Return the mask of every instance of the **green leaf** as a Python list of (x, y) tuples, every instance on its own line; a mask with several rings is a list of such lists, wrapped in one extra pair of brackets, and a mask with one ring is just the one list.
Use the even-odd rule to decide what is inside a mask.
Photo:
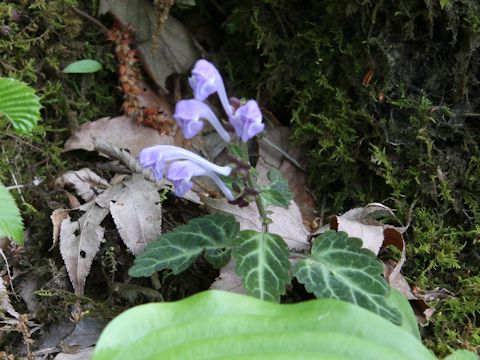
[(205, 249), (205, 257), (214, 267), (219, 268), (223, 267), (229, 261), (233, 242), (239, 231), (239, 224), (232, 215), (213, 214), (208, 216), (193, 219), (188, 224), (177, 227), (174, 231), (162, 235), (155, 241), (146, 246), (144, 253), (138, 256), (135, 260), (134, 266), (129, 270), (129, 274), (134, 277), (149, 276), (155, 272), (165, 269), (171, 269), (175, 275), (188, 268)]
[(242, 159), (242, 151), (241, 147), (238, 144), (230, 143), (226, 146), (228, 146), (228, 153), (232, 156), (237, 158), (238, 159)]
[(413, 311), (412, 307), (406, 297), (399, 291), (397, 289), (391, 288), (387, 301), (391, 306), (397, 309), (400, 313), (402, 318), (401, 323), (401, 327), (407, 331), (420, 340), (421, 338), (419, 329), (416, 317)]
[(276, 304), (237, 294), (218, 291), (207, 291), (174, 303), (154, 303), (138, 306), (128, 310), (113, 320), (102, 333), (94, 351), (92, 360), (169, 359), (195, 360), (212, 359), (333, 359), (347, 359), (368, 360), (377, 359), (400, 360), (435, 360), (434, 355), (414, 336), (381, 317), (352, 304), (332, 299), (322, 299), (293, 304)]
[(390, 288), (382, 276), (383, 266), (371, 251), (361, 248), (363, 242), (357, 238), (349, 238), (346, 232), (329, 231), (314, 239), (310, 257), (295, 264), (293, 271), (294, 275), (305, 286), (308, 291), (314, 293), (317, 298), (334, 298), (351, 302), (363, 307), (391, 320), (395, 323), (400, 324), (402, 319), (400, 314), (396, 309), (389, 305), (386, 299), (389, 294)]
[(288, 208), (290, 202), (293, 198), (293, 196), (289, 189), (287, 180), (282, 177), (280, 171), (276, 169), (271, 169), (267, 175), (270, 181), (270, 185), (264, 188), (261, 193), (262, 198), (268, 203), (278, 207)]
[(270, 233), (257, 232), (252, 230), (241, 231), (235, 242), (235, 246), (233, 250), (233, 256), (236, 262), (236, 272), (241, 278), (243, 287), (252, 295), (263, 300), (275, 301), (279, 301), (281, 295), (285, 293), (285, 289), (290, 280), (288, 272), (290, 267), (289, 256), (289, 251), (287, 245), (282, 238), (278, 235)]
[(24, 238), (23, 237), (23, 222), (18, 208), (15, 201), (9, 192), (1, 182), (0, 185), (0, 238), (5, 236), (11, 238), (19, 245), (23, 245)]
[(32, 131), (40, 118), (40, 112), (41, 106), (39, 97), (35, 93), (34, 89), (22, 82), (11, 78), (0, 78), (0, 113), (4, 115), (12, 124), (15, 130), (19, 134), (26, 134)]
[(86, 59), (84, 60), (80, 60), (70, 64), (62, 71), (65, 73), (91, 73), (96, 72), (102, 70), (102, 64), (95, 60)]
[(445, 360), (478, 360), (479, 358), (475, 353), (465, 350), (457, 350), (451, 354), (444, 359)]

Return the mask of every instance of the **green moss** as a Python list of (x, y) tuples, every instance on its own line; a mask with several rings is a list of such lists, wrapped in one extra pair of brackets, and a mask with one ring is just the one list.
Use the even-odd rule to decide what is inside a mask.
[[(40, 126), (30, 138), (18, 138), (7, 124), (0, 124), (0, 135), (3, 155), (0, 164), (0, 178), (11, 186), (13, 174), (19, 184), (31, 184), (34, 176), (43, 177), (55, 176), (64, 169), (66, 164), (61, 155), (61, 146), (71, 130), (86, 121), (90, 121), (102, 116), (115, 115), (118, 111), (121, 96), (115, 89), (116, 77), (114, 69), (115, 61), (111, 45), (105, 39), (105, 35), (96, 28), (82, 19), (71, 10), (72, 5), (83, 6), (87, 12), (94, 2), (80, 2), (69, 0), (58, 0), (54, 1), (37, 0), (33, 1), (5, 1), (0, 4), (0, 24), (2, 31), (0, 38), (0, 76), (7, 76), (22, 80), (35, 87), (44, 107)], [(95, 58), (104, 64), (105, 71), (94, 75), (68, 75), (62, 73), (62, 69), (69, 63), (82, 58)]]

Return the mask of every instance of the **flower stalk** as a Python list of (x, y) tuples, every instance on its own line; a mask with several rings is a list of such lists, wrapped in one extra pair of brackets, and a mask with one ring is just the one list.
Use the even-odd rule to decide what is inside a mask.
[[(270, 222), (269, 218), (268, 218), (265, 206), (260, 196), (256, 196), (255, 201), (260, 217), (262, 225), (262, 232), (268, 232), (268, 225)], [(249, 163), (249, 158), (248, 145), (244, 141), (241, 145), (242, 155), (243, 160)], [(248, 186), (252, 189), (256, 190), (255, 184), (254, 180), (250, 171), (247, 171), (246, 176), (246, 181)]]

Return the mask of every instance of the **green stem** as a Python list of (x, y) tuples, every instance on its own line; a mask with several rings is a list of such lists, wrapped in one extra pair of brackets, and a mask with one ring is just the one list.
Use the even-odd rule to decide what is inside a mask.
[[(267, 214), (264, 203), (258, 194), (255, 199), (257, 208), (259, 213), (262, 226), (262, 231), (266, 233), (268, 230), (268, 224), (269, 222)], [(242, 142), (241, 145), (242, 155), (242, 159), (248, 163), (250, 163), (249, 159), (248, 148), (247, 143)], [(248, 171), (246, 176), (247, 184), (249, 187), (256, 190), (256, 187), (252, 175), (250, 171)]]

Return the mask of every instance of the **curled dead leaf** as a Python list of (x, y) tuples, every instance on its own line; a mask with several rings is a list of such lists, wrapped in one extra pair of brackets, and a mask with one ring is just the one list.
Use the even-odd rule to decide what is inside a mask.
[(51, 251), (58, 244), (60, 236), (60, 229), (62, 221), (68, 217), (69, 211), (70, 210), (64, 209), (55, 209), (52, 213), (50, 217), (53, 227), (53, 240), (51, 248), (48, 250)]
[(102, 178), (88, 168), (83, 168), (76, 171), (69, 171), (57, 178), (55, 185), (60, 188), (69, 189), (74, 189), (77, 194), (85, 201), (90, 201), (99, 193), (103, 192), (109, 185), (108, 181)]

